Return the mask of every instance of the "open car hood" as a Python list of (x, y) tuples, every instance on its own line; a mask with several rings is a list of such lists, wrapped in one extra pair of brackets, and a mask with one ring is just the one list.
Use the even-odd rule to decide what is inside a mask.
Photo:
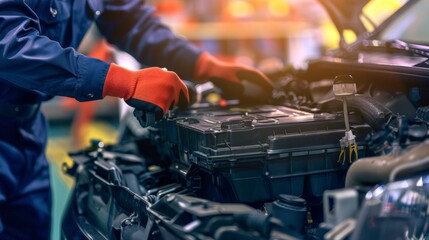
[(351, 30), (358, 36), (359, 36), (367, 31), (361, 19), (362, 14), (362, 10), (367, 3), (372, 0), (318, 0), (325, 8), (330, 16), (338, 31), (342, 38), (345, 30)]

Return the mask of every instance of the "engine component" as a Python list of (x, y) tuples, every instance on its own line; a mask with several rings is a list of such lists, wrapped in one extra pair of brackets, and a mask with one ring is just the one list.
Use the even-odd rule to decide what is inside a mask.
[(395, 180), (399, 177), (410, 176), (410, 175), (420, 173), (428, 170), (427, 157), (429, 154), (429, 141), (425, 141), (419, 144), (411, 146), (401, 152), (397, 151), (393, 151), (389, 154), (376, 157), (373, 157), (362, 159), (353, 163), (350, 167), (346, 177), (346, 187), (363, 186), (373, 185)]
[(393, 182), (384, 185), (380, 185), (374, 188), (366, 194), (366, 199), (360, 212), (355, 229), (351, 238), (352, 240), (363, 239), (426, 239), (428, 235), (429, 231), (428, 225), (429, 221), (428, 210), (428, 187), (429, 179), (426, 174), (415, 178)]
[[(347, 98), (348, 105), (350, 110), (358, 112), (362, 116), (366, 123), (367, 123), (376, 131), (381, 130), (386, 123), (389, 119), (392, 114), (392, 112), (388, 109), (379, 103), (379, 102), (372, 98), (364, 95), (356, 95)], [(322, 106), (322, 110), (328, 112), (339, 111), (341, 108), (337, 102), (339, 101), (328, 101)]]
[[(191, 196), (193, 194), (185, 187), (174, 180), (171, 175), (166, 175), (167, 181), (163, 181), (159, 171), (138, 167), (144, 165), (143, 159), (131, 159), (124, 155), (103, 147), (73, 154), (76, 166), (70, 167), (79, 171), (66, 171), (76, 176), (76, 184), (63, 221), (63, 235), (68, 239), (213, 239), (298, 239), (299, 233), (286, 225), (279, 219), (271, 215), (266, 215), (256, 209), (243, 204), (222, 204)], [(147, 184), (148, 174), (154, 174), (158, 183)], [(139, 190), (133, 187), (136, 179), (143, 189)], [(125, 170), (134, 168), (134, 172)]]
[(427, 107), (421, 107), (417, 109), (416, 113), (416, 117), (424, 121), (429, 122), (429, 106), (425, 106)]
[[(231, 106), (226, 108), (207, 107), (171, 112), (168, 118), (147, 129), (138, 141), (145, 143), (145, 149), (152, 149), (155, 156), (126, 154), (117, 151), (124, 148), (119, 145), (105, 146), (100, 142), (94, 142), (90, 149), (70, 155), (75, 159), (75, 166), (63, 169), (76, 178), (76, 186), (63, 225), (64, 234), (69, 237), (80, 231), (83, 239), (90, 237), (118, 239), (132, 239), (136, 237), (147, 239), (191, 238), (224, 239), (238, 238), (255, 239), (292, 237), (306, 234), (311, 221), (317, 225), (322, 217), (317, 215), (324, 189), (342, 188), (348, 164), (336, 163), (340, 150), (336, 141), (344, 132), (344, 122), (341, 115), (309, 113), (286, 107), (264, 106), (245, 108)], [(360, 145), (359, 151), (363, 157), (366, 153), (365, 136), (372, 130), (359, 116), (351, 114), (350, 127)], [(272, 205), (267, 216), (253, 213), (258, 209), (262, 210), (265, 203)], [(222, 202), (242, 203), (231, 208)], [(169, 164), (163, 164), (155, 159), (169, 159)], [(248, 203), (252, 208), (242, 204)]]
[(358, 160), (358, 152), (356, 143), (355, 136), (350, 129), (350, 125), (348, 117), (347, 98), (348, 96), (352, 96), (356, 94), (357, 90), (356, 85), (353, 81), (352, 76), (348, 75), (344, 76), (338, 76), (334, 79), (333, 90), (335, 96), (339, 97), (343, 102), (343, 110), (345, 126), (346, 127), (345, 132), (345, 136), (340, 139), (341, 150), (338, 161), (344, 163), (346, 158), (346, 149), (348, 149), (349, 154), (348, 159), (351, 164), (352, 159)]
[[(290, 194), (298, 196), (304, 194), (304, 185), (309, 186), (308, 194), (321, 197), (324, 190), (342, 187), (344, 174), (349, 164), (336, 163), (340, 152), (337, 140), (344, 135), (344, 121), (340, 116), (329, 114), (313, 114), (286, 107), (260, 106), (261, 107), (243, 108), (239, 107), (191, 109), (186, 112), (180, 112), (155, 126), (151, 131), (150, 137), (160, 154), (168, 155), (172, 162), (171, 170), (187, 180), (187, 185), (195, 190), (199, 195), (222, 202), (227, 201), (253, 203), (275, 200), (279, 194)], [(372, 130), (369, 126), (361, 123), (361, 119), (355, 115), (350, 116), (351, 128), (360, 144), (359, 153), (363, 157), (366, 153), (365, 136)]]
[(284, 224), (287, 224), (287, 227), (299, 233), (304, 234), (304, 229), (306, 221), (307, 213), (306, 203), (305, 199), (296, 196), (284, 194), (280, 194), (279, 199), (273, 202), (271, 208), (272, 209), (268, 212), (279, 219), (281, 219)]
[(341, 240), (350, 239), (351, 236), (356, 226), (356, 220), (354, 219), (346, 219), (346, 220), (342, 222), (337, 225), (323, 236), (323, 240)]
[(188, 239), (195, 238), (199, 239), (210, 238), (222, 240), (235, 239), (271, 239), (274, 237), (278, 239), (294, 239), (293, 234), (298, 235), (292, 231), (289, 231), (290, 234), (284, 233), (288, 231), (279, 220), (256, 211), (252, 208), (242, 204), (220, 204), (197, 198), (176, 194), (172, 194), (166, 196), (148, 208), (148, 212), (158, 223), (162, 237), (165, 239)]
[(324, 197), (323, 201), (324, 205), (324, 223), (331, 228), (339, 224), (349, 218), (354, 218), (358, 210), (358, 194), (356, 190), (352, 189), (341, 189), (339, 190), (328, 190), (324, 192)]

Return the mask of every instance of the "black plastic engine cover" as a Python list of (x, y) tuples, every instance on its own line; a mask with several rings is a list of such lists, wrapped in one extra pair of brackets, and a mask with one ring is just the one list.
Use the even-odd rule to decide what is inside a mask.
[[(248, 108), (239, 107), (191, 109), (185, 112), (176, 112), (169, 118), (159, 123), (152, 132), (151, 139), (156, 145), (160, 153), (166, 155), (172, 160), (171, 169), (187, 180), (188, 186), (198, 191), (210, 199), (214, 199), (218, 201), (261, 202), (275, 199), (278, 195), (283, 193), (296, 195), (303, 195), (305, 189), (306, 194), (321, 196), (324, 190), (342, 187), (344, 182), (344, 175), (350, 163), (349, 158), (344, 162), (338, 162), (340, 151), (339, 140), (345, 135), (344, 122), (341, 115), (327, 114), (314, 114), (282, 106), (260, 106)], [(363, 141), (365, 137), (371, 130), (369, 126), (363, 123), (358, 116), (352, 115), (351, 120), (352, 131), (356, 137), (360, 156), (365, 156), (366, 146)]]

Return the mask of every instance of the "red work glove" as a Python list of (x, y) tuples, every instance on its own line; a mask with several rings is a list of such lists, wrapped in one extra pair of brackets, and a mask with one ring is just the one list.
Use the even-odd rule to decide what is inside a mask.
[(235, 98), (236, 99), (241, 97), (244, 91), (243, 80), (246, 80), (262, 88), (265, 93), (264, 96), (271, 95), (273, 88), (272, 82), (260, 71), (254, 68), (234, 63), (228, 63), (219, 60), (207, 52), (201, 54), (197, 60), (194, 74), (196, 82), (210, 81), (222, 90), (225, 97), (229, 99)]
[(114, 64), (111, 64), (106, 77), (103, 90), (103, 96), (112, 96), (122, 98), (131, 106), (146, 112), (161, 113), (161, 117), (171, 108), (179, 103), (179, 100), (189, 102), (189, 96), (187, 87), (177, 75), (176, 73), (155, 67), (134, 71), (129, 70)]

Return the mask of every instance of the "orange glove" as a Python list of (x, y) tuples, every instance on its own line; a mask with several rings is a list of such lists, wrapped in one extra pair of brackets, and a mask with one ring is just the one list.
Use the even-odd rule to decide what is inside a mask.
[(103, 96), (110, 96), (123, 98), (129, 105), (145, 112), (152, 112), (162, 116), (171, 108), (176, 105), (181, 101), (186, 100), (187, 104), (189, 101), (189, 96), (187, 87), (177, 75), (176, 73), (158, 68), (155, 67), (134, 71), (129, 70), (114, 64), (111, 64), (106, 77), (103, 90)]
[(219, 60), (207, 52), (201, 54), (197, 60), (194, 74), (196, 82), (210, 81), (222, 90), (226, 98), (240, 98), (244, 91), (243, 80), (247, 80), (252, 83), (257, 85), (271, 95), (273, 88), (272, 82), (260, 71), (254, 68), (238, 64), (224, 62)]

